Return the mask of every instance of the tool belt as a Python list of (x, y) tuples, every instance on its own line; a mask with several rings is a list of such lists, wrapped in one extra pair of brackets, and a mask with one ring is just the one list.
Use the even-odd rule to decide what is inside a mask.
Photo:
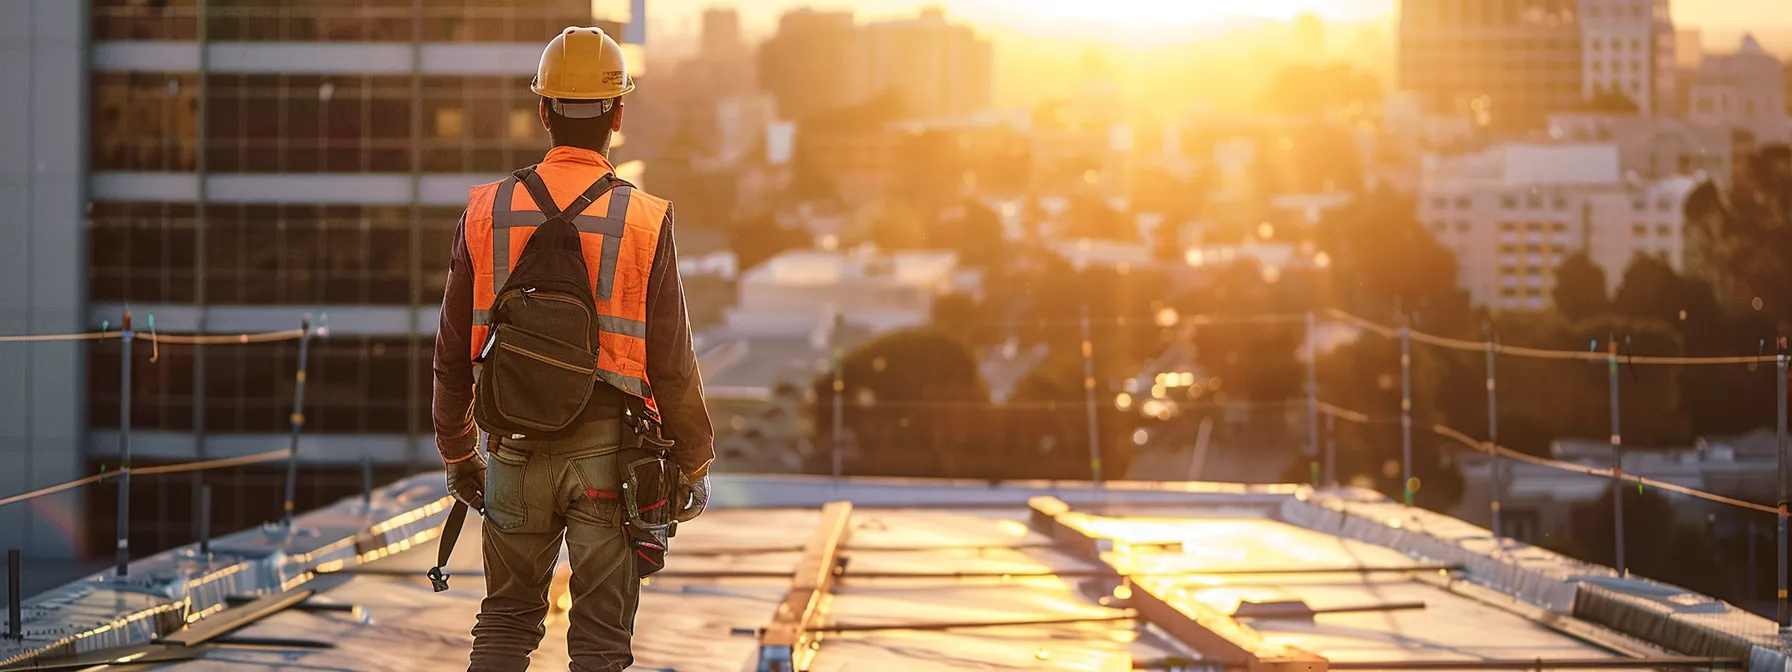
[(670, 538), (676, 534), (677, 514), (684, 504), (680, 501), (683, 490), (679, 472), (670, 459), (670, 450), (675, 443), (663, 437), (659, 424), (633, 405), (624, 409), (624, 421), (631, 431), (624, 433), (622, 449), (618, 455), (623, 511), (623, 523), (638, 578), (645, 578), (663, 569)]
[[(670, 538), (676, 534), (677, 514), (684, 506), (685, 490), (669, 453), (675, 443), (664, 438), (659, 424), (637, 403), (623, 405), (621, 447), (617, 455), (624, 529), (638, 579), (645, 578), (663, 569)], [(443, 527), (436, 565), (426, 572), (434, 590), (439, 593), (448, 589), (448, 575), (445, 570), (467, 514), (467, 506), (455, 500)], [(590, 431), (602, 433), (603, 428), (593, 426)], [(505, 444), (514, 446), (515, 439)]]

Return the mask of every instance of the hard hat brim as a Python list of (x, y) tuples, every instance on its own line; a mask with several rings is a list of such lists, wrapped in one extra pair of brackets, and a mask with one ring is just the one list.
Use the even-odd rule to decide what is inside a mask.
[(625, 81), (622, 87), (612, 95), (597, 99), (591, 98), (589, 92), (582, 93), (574, 91), (561, 91), (542, 86), (538, 77), (531, 82), (531, 92), (543, 97), (558, 100), (583, 102), (588, 101), (622, 97), (631, 93), (636, 89), (632, 77)]

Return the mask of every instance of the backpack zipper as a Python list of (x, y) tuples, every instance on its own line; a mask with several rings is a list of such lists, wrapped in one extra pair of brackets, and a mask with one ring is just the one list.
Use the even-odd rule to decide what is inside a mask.
[(564, 362), (520, 347), (509, 343), (499, 343), (499, 348), (519, 354), (562, 369), (579, 373), (583, 375), (590, 375), (595, 373), (595, 369), (582, 367)]

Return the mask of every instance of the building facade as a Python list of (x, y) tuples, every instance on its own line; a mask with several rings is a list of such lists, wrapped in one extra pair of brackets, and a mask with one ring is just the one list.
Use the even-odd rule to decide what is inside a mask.
[(817, 113), (848, 105), (859, 100), (853, 79), (862, 69), (862, 51), (856, 48), (858, 31), (851, 11), (826, 11), (803, 8), (781, 15), (776, 33), (760, 45), (758, 75), (759, 87), (773, 96), (777, 103), (779, 117), (797, 122)]
[(1648, 115), (1671, 109), (1675, 79), (1675, 32), (1672, 24), (1668, 0), (1581, 0), (1579, 11), (1583, 42), (1583, 98), (1596, 101), (1602, 96), (1622, 96), (1635, 105), (1639, 113)]
[(1695, 125), (1673, 117), (1602, 113), (1566, 113), (1549, 116), (1548, 135), (1555, 140), (1570, 142), (1611, 142), (1619, 147), (1621, 172), (1645, 180), (1659, 180), (1674, 177), (1691, 177), (1698, 180), (1710, 180), (1725, 188), (1732, 184), (1735, 146), (1732, 132), (1727, 128)]
[(1400, 23), (1399, 88), (1417, 94), (1427, 112), (1473, 116), (1483, 125), (1502, 129), (1538, 126), (1547, 114), (1578, 109), (1606, 94), (1621, 94), (1645, 114), (1670, 108), (1675, 98), (1675, 34), (1668, 0), (1403, 0)]
[(968, 25), (950, 23), (940, 7), (928, 7), (917, 18), (874, 22), (864, 27), (862, 42), (864, 71), (857, 81), (863, 94), (868, 96), (892, 90), (902, 106), (903, 115), (912, 118), (935, 118), (956, 117), (987, 109), (992, 103), (994, 58), (991, 44), (977, 35)]
[(1579, 0), (1402, 0), (1400, 18), (1398, 88), (1418, 95), (1428, 112), (1474, 116), (1486, 126), (1521, 127), (1537, 123), (1548, 113), (1576, 107), (1583, 101), (1585, 87), (1582, 55), (1585, 43), (1577, 18)]
[(1693, 76), (1691, 87), (1689, 118), (1695, 123), (1736, 129), (1752, 135), (1757, 141), (1784, 141), (1792, 123), (1787, 122), (1789, 114), (1785, 76), (1782, 63), (1766, 51), (1752, 36), (1745, 38), (1735, 53), (1707, 55)]
[[(1, 247), (22, 257), (1, 265), (19, 295), (0, 297), (0, 333), (61, 333), (117, 326), (128, 309), (139, 328), (181, 333), (244, 333), (294, 329), (307, 312), (330, 331), (310, 345), (301, 505), (348, 483), (358, 491), (362, 460), (395, 471), (434, 461), (429, 415), (432, 339), (454, 231), (469, 187), (538, 160), (549, 144), (527, 86), (545, 42), (567, 25), (598, 25), (621, 38), (625, 24), (594, 18), (590, 0), (524, 0), (499, 4), (470, 0), (244, 3), (213, 0), (31, 0), (31, 19), (0, 34), (33, 65), (8, 72), (24, 94), (1, 104), (11, 177), (0, 182), (23, 207), (0, 228)], [(138, 464), (227, 457), (284, 447), (289, 430), (298, 345), (289, 342), (205, 347), (142, 344), (132, 352), (131, 418), (133, 457)], [(0, 493), (9, 494), (77, 477), (119, 461), (121, 347), (116, 341), (0, 349), (0, 368), (21, 397), (0, 405), (25, 418), (5, 425), (7, 451), (25, 445), (27, 472), (0, 477)], [(28, 555), (79, 555), (82, 539), (111, 533), (69, 528), (86, 506), (106, 510), (110, 488), (43, 501), (38, 513), (0, 509), (0, 544), (24, 540)], [(265, 498), (241, 495), (279, 482), (248, 468), (222, 483), (218, 510), (242, 519), (216, 521), (223, 528), (260, 522)], [(189, 479), (133, 486), (133, 494), (186, 508)], [(177, 529), (132, 529), (144, 551), (187, 540), (185, 522)]]
[(759, 82), (777, 101), (780, 118), (800, 122), (816, 114), (887, 95), (896, 108), (890, 111), (900, 118), (936, 118), (960, 116), (989, 108), (993, 97), (994, 58), (992, 45), (966, 25), (950, 23), (941, 9), (932, 6), (913, 18), (885, 20), (859, 25), (850, 11), (827, 11), (802, 8), (782, 15), (776, 33), (759, 47)]
[(1420, 193), (1418, 218), (1457, 259), (1460, 284), (1476, 303), (1500, 311), (1537, 311), (1551, 307), (1556, 271), (1567, 256), (1583, 251), (1605, 271), (1608, 292), (1614, 292), (1631, 260), (1638, 255), (1658, 256), (1678, 271), (1684, 267), (1684, 202), (1698, 183), (1688, 176), (1652, 181), (1628, 178), (1620, 169), (1619, 149), (1613, 144), (1509, 145), (1476, 154), (1446, 158), (1428, 157)]

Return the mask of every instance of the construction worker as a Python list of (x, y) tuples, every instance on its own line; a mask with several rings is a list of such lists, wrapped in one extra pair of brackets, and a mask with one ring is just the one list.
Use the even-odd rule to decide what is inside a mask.
[[(454, 242), (435, 349), (433, 414), (436, 437), (452, 495), (483, 515), (482, 544), (487, 593), (474, 626), (470, 671), (525, 670), (544, 633), (551, 577), (564, 539), (571, 568), (568, 646), (572, 671), (621, 671), (633, 663), (630, 645), (642, 574), (655, 545), (634, 545), (625, 528), (634, 512), (657, 506), (625, 497), (619, 449), (660, 438), (672, 441), (664, 463), (676, 466), (676, 480), (658, 504), (669, 502), (679, 522), (696, 517), (708, 503), (708, 469), (713, 457), (713, 429), (705, 408), (674, 249), (672, 205), (616, 178), (607, 151), (623, 120), (623, 97), (635, 88), (621, 47), (599, 28), (568, 27), (548, 43), (531, 86), (553, 145), (542, 162), (502, 181), (473, 187)], [(587, 272), (563, 293), (583, 300), (543, 301), (533, 285), (516, 289), (506, 283), (543, 267), (528, 244), (533, 234), (545, 241), (562, 232), (570, 243), (558, 249)], [(574, 349), (564, 337), (530, 352), (530, 329), (518, 322), (528, 310), (561, 310), (593, 320), (588, 350)], [(562, 414), (553, 431), (494, 430), (492, 425)], [(543, 351), (573, 363), (518, 380), (513, 371), (548, 360)], [(490, 462), (476, 449), (476, 422), (487, 433)], [(502, 366), (493, 351), (531, 355)], [(497, 395), (496, 410), (486, 410), (488, 392)]]

